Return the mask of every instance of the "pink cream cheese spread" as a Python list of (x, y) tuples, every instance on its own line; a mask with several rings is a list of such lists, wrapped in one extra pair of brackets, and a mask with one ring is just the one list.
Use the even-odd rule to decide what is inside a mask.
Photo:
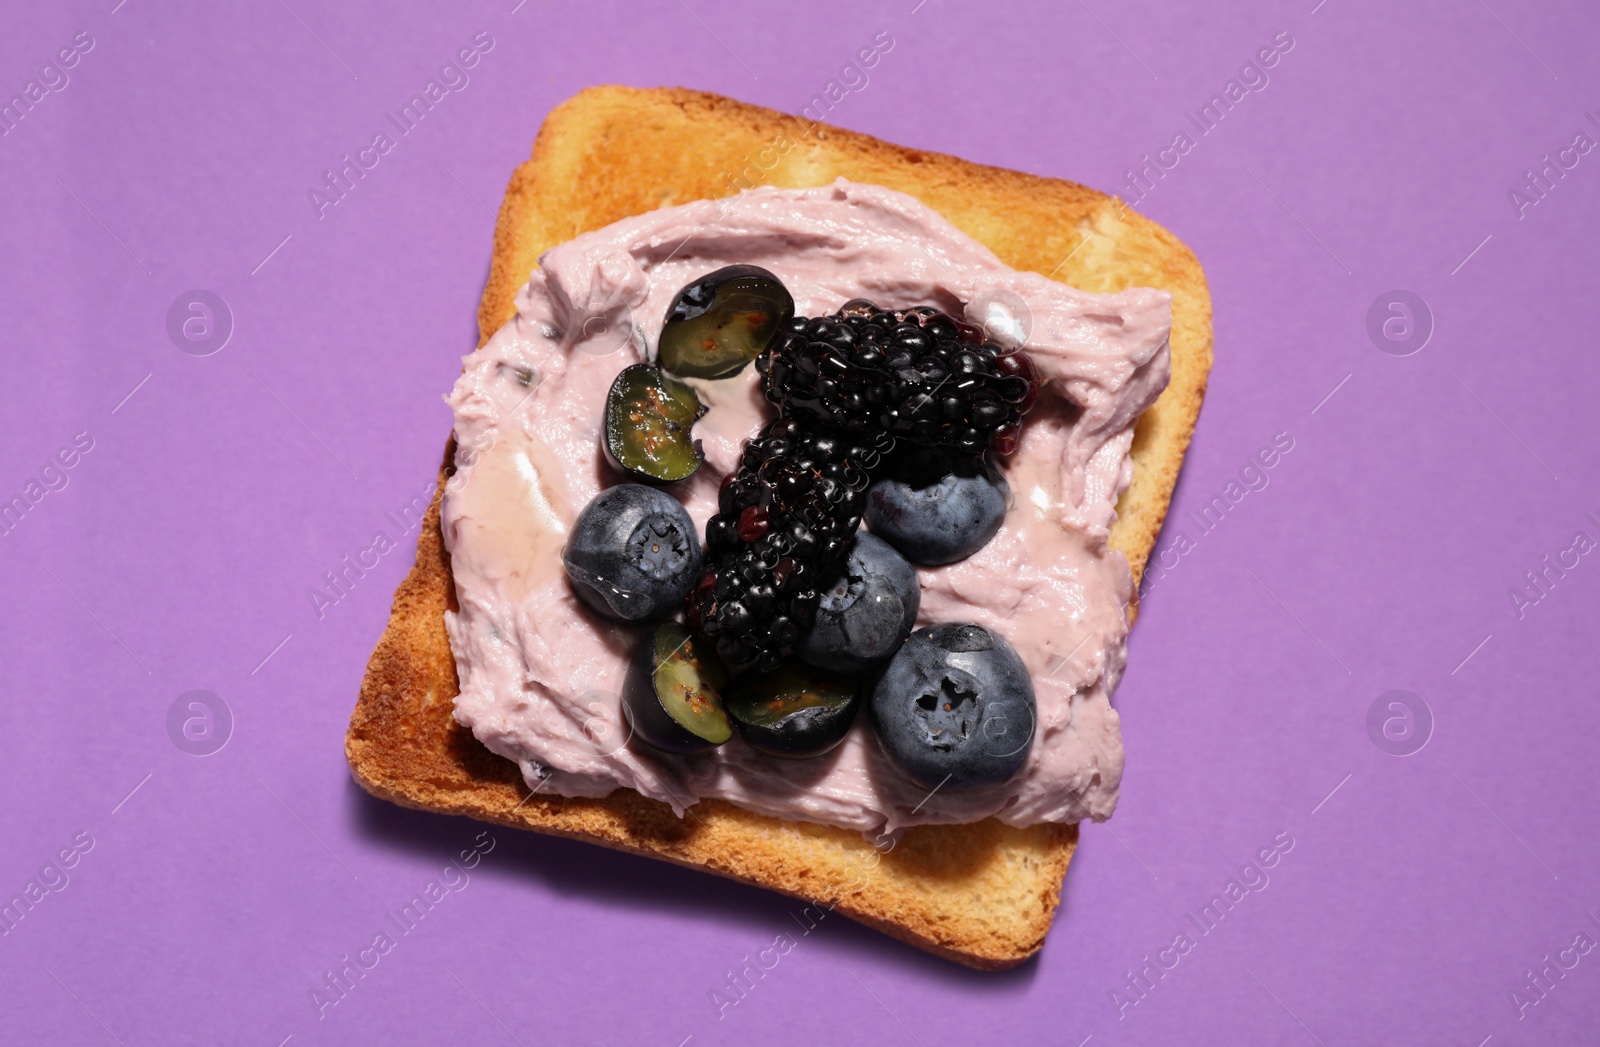
[[(625, 786), (683, 812), (700, 799), (719, 798), (767, 815), (873, 832), (996, 816), (1014, 826), (1108, 818), (1115, 806), (1124, 763), (1118, 718), (1110, 699), (1124, 669), (1131, 573), (1124, 557), (1106, 545), (1117, 499), (1133, 477), (1129, 451), (1135, 420), (1168, 383), (1170, 295), (1149, 288), (1096, 296), (1008, 266), (910, 195), (842, 180), (816, 190), (758, 188), (727, 199), (664, 208), (585, 234), (547, 252), (516, 299), (517, 315), (471, 355), (448, 400), (456, 418), (457, 468), (443, 499), (442, 532), (452, 560), (459, 610), (445, 615), (460, 684), (454, 716), (491, 750), (518, 763), (531, 789), (597, 798)], [(570, 526), (591, 498), (618, 479), (603, 460), (599, 432), (606, 392), (622, 367), (650, 359), (672, 296), (693, 279), (734, 262), (759, 265), (775, 273), (794, 296), (797, 315), (826, 315), (857, 296), (891, 309), (929, 304), (985, 327), (996, 341), (1023, 342), (1045, 381), (1015, 454), (1001, 461), (1014, 501), (996, 537), (964, 562), (918, 570), (922, 591), (918, 625), (969, 621), (999, 632), (1016, 648), (1033, 676), (1039, 718), (1026, 766), (1002, 786), (973, 792), (929, 791), (903, 777), (884, 756), (863, 713), (841, 746), (815, 759), (783, 760), (756, 753), (737, 738), (708, 753), (673, 757), (630, 744), (619, 698), (627, 660), (645, 630), (606, 623), (577, 600), (565, 579), (560, 553)], [(742, 443), (774, 415), (751, 365), (731, 379), (692, 382), (708, 411), (695, 427), (706, 458), (697, 474), (673, 488), (703, 535), (722, 477), (735, 468)]]

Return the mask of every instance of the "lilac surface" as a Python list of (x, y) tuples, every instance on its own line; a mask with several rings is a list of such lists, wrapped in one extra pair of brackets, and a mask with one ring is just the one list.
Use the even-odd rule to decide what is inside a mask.
[[(1589, 554), (1560, 576), (1541, 562), (1600, 532), (1600, 449), (1593, 437), (1600, 153), (1583, 156), (1522, 214), (1509, 192), (1582, 131), (1600, 141), (1600, 23), (1582, 3), (1255, 1), (1198, 14), (1147, 2), (958, 7), (946, 0), (800, 8), (695, 0), (643, 8), (502, 0), (420, 9), (270, 0), (230, 6), (101, 2), (9, 6), (0, 40), (0, 97), (10, 97), (82, 29), (95, 45), (0, 143), (5, 500), (83, 431), (94, 445), (0, 541), (5, 613), (0, 900), (57, 883), (0, 941), (0, 1040), (51, 1044), (616, 1043), (885, 1043), (1590, 1043), (1600, 1019), (1600, 951), (1527, 983), (1581, 933), (1600, 941), (1594, 637), (1600, 568)], [(349, 780), (341, 742), (363, 669), (415, 540), (389, 517), (426, 489), (450, 424), (441, 398), (471, 344), (498, 196), (550, 107), (590, 83), (683, 83), (794, 111), (882, 29), (895, 45), (829, 118), (895, 141), (1116, 190), (1130, 167), (1187, 131), (1196, 144), (1136, 205), (1192, 245), (1215, 297), (1217, 366), (1162, 546), (1170, 569), (1150, 587), (1118, 697), (1129, 755), (1121, 809), (1109, 826), (1086, 826), (1055, 927), (1038, 961), (999, 977), (956, 969), (832, 916), (802, 936), (795, 902), (647, 861), (495, 828), (493, 851), (409, 934), (388, 921), (477, 836), (480, 826), (368, 800)], [(482, 29), (495, 41), (466, 83), (319, 219), (307, 194)], [(1432, 338), (1412, 356), (1383, 353), (1368, 332), (1368, 307), (1394, 287), (1420, 294), (1433, 312)], [(169, 305), (196, 287), (226, 300), (236, 329), (214, 356), (181, 353), (166, 331)], [(196, 688), (218, 694), (233, 716), (225, 747), (202, 759), (169, 735), (168, 707)], [(1187, 119), (1281, 31), (1294, 45), (1222, 122), (1204, 135)], [(1188, 922), (1282, 832), (1294, 845), (1208, 934)], [(1193, 517), (1281, 432), (1294, 447), (1206, 534)], [(320, 616), (309, 593), (382, 531), (401, 544)], [(798, 941), (722, 1018), (709, 992), (782, 933)], [(327, 974), (388, 928), (396, 945), (318, 1017)], [(1374, 700), (1396, 688), (1421, 696), (1433, 722), (1394, 720), (1391, 743), (1366, 727)], [(1188, 928), (1197, 944), (1142, 991), (1125, 979)], [(94, 843), (62, 880), (43, 866), (78, 835)]]

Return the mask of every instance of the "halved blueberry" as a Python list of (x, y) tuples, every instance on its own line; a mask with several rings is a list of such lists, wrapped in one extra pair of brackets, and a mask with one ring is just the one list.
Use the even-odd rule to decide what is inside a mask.
[(810, 664), (841, 671), (860, 671), (893, 655), (914, 625), (920, 602), (920, 587), (914, 567), (882, 539), (866, 532), (856, 532), (844, 572), (822, 591), (814, 621), (797, 645), (797, 653)]
[(706, 412), (692, 388), (647, 364), (635, 364), (623, 369), (614, 380), (606, 399), (602, 443), (608, 462), (631, 479), (664, 484), (686, 478), (697, 470), (704, 458), (699, 442), (691, 437), (692, 424)]
[(944, 624), (915, 630), (883, 671), (868, 702), (869, 714), (884, 752), (908, 776), (927, 789), (966, 790), (1001, 784), (1012, 778), (1025, 764), (1035, 734), (1036, 706), (1032, 679), (1017, 653), (1002, 636), (973, 624)]
[(1002, 526), (1011, 492), (1002, 474), (988, 465), (981, 456), (961, 454), (937, 447), (918, 448), (896, 458), (882, 477), (869, 488), (865, 520), (871, 531), (885, 539), (913, 562), (926, 565), (941, 565), (964, 559), (984, 546)]
[(847, 734), (860, 704), (861, 680), (857, 675), (833, 673), (790, 659), (768, 672), (749, 671), (737, 678), (724, 696), (725, 709), (746, 742), (760, 752), (779, 757), (809, 757), (826, 753), (838, 745)]
[(726, 682), (726, 670), (713, 651), (692, 636), (683, 625), (671, 620), (660, 624), (643, 639), (631, 660), (624, 682), (622, 704), (635, 737), (662, 751), (688, 754), (720, 746), (730, 738), (733, 730), (720, 698)]
[(795, 315), (793, 297), (773, 273), (755, 265), (731, 265), (705, 275), (681, 289), (669, 307), (659, 342), (657, 362), (668, 371), (683, 377), (716, 379), (734, 376), (768, 346)]
[(621, 484), (603, 490), (578, 515), (562, 553), (565, 570), (574, 591), (583, 602), (607, 618), (626, 623), (640, 623), (666, 617), (678, 608), (692, 586), (701, 565), (701, 551), (693, 520), (678, 501), (661, 490), (637, 484)]

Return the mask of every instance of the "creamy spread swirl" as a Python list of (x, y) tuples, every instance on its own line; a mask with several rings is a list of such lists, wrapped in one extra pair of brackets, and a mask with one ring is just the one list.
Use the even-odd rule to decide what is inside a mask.
[[(442, 523), (460, 606), (445, 619), (461, 685), (454, 716), (491, 750), (517, 762), (531, 787), (561, 795), (599, 797), (625, 786), (683, 811), (700, 799), (717, 797), (778, 818), (821, 822), (865, 832), (996, 817), (1015, 826), (1107, 818), (1115, 807), (1123, 764), (1119, 719), (1110, 699), (1124, 668), (1131, 573), (1124, 557), (1106, 544), (1116, 501), (1133, 476), (1129, 453), (1135, 420), (1167, 383), (1170, 296), (1147, 288), (1100, 296), (1005, 266), (988, 250), (907, 194), (841, 180), (816, 190), (756, 189), (728, 199), (670, 207), (618, 222), (547, 251), (516, 299), (517, 315), (471, 355), (449, 398), (458, 442), (457, 469), (444, 497)], [(737, 738), (705, 754), (670, 757), (627, 744), (619, 697), (629, 655), (644, 631), (600, 620), (575, 598), (563, 575), (560, 553), (568, 529), (588, 501), (617, 478), (605, 464), (598, 439), (605, 395), (621, 367), (648, 359), (673, 294), (693, 279), (732, 262), (756, 264), (775, 272), (794, 296), (798, 315), (823, 315), (859, 296), (891, 309), (930, 304), (1015, 338), (1021, 332), (1045, 383), (1015, 454), (1002, 462), (1014, 501), (998, 534), (974, 556), (952, 565), (921, 569), (920, 625), (965, 620), (1000, 632), (1014, 645), (1034, 677), (1039, 721), (1024, 770), (1003, 786), (971, 792), (929, 791), (902, 777), (882, 753), (863, 714), (838, 749), (815, 759), (788, 761), (757, 754)], [(774, 414), (751, 366), (734, 378), (693, 383), (709, 411), (695, 426), (707, 459), (695, 476), (673, 488), (703, 534), (721, 479), (735, 467), (742, 442)]]

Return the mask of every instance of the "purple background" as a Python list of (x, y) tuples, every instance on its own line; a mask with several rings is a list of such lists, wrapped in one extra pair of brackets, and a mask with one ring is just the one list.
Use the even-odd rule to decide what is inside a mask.
[[(1600, 447), (1594, 438), (1600, 153), (1588, 155), (1520, 218), (1507, 192), (1583, 130), (1600, 139), (1600, 24), (1585, 4), (1492, 0), (1242, 2), (1199, 14), (1128, 0), (1022, 5), (670, 2), (645, 7), (478, 0), (425, 13), (389, 4), (254, 0), (238, 5), (8, 4), (0, 33), (0, 97), (10, 97), (81, 29), (96, 40), (67, 83), (0, 140), (3, 499), (21, 494), (53, 454), (86, 430), (95, 446), (0, 542), (6, 701), (0, 709), (0, 901), (20, 892), (78, 832), (95, 842), (64, 884), (0, 939), (0, 1037), (9, 1043), (238, 1044), (429, 1043), (973, 1043), (1561, 1043), (1591, 1042), (1600, 1016), (1600, 950), (1583, 958), (1521, 1016), (1510, 992), (1583, 930), (1600, 941), (1593, 676), (1600, 561), (1587, 555), (1519, 618), (1508, 593), (1582, 531), (1600, 539)], [(319, 1019), (310, 994), (479, 833), (478, 825), (370, 801), (350, 782), (341, 744), (363, 669), (411, 556), (414, 532), (319, 620), (308, 593), (431, 480), (451, 419), (441, 400), (471, 345), (499, 194), (550, 107), (590, 83), (687, 84), (794, 111), (882, 29), (896, 44), (831, 118), (894, 141), (1117, 190), (1127, 169), (1187, 129), (1199, 142), (1138, 206), (1193, 246), (1215, 295), (1217, 366), (1162, 547), (1184, 531), (1195, 544), (1149, 592), (1118, 697), (1129, 755), (1121, 809), (1109, 826), (1086, 826), (1054, 930), (1038, 961), (999, 977), (957, 969), (837, 918), (826, 919), (720, 1020), (707, 992), (794, 923), (795, 902), (660, 864), (504, 829), (473, 876)], [(470, 79), (319, 221), (306, 193), (482, 29), (496, 42)], [(1294, 847), (1243, 902), (1121, 1017), (1110, 994), (1280, 832)], [(168, 306), (193, 287), (223, 296), (237, 326), (222, 352), (187, 356), (166, 333)], [(1381, 353), (1367, 328), (1368, 307), (1394, 287), (1421, 295), (1434, 315), (1430, 341), (1412, 356)], [(1395, 688), (1420, 695), (1434, 720), (1426, 747), (1403, 759), (1381, 750), (1365, 724), (1374, 699)], [(167, 709), (194, 688), (221, 695), (235, 721), (224, 749), (199, 759), (172, 742)], [(1281, 30), (1295, 40), (1269, 80), (1204, 137), (1185, 120)], [(1281, 431), (1295, 446), (1209, 535), (1189, 518)]]

